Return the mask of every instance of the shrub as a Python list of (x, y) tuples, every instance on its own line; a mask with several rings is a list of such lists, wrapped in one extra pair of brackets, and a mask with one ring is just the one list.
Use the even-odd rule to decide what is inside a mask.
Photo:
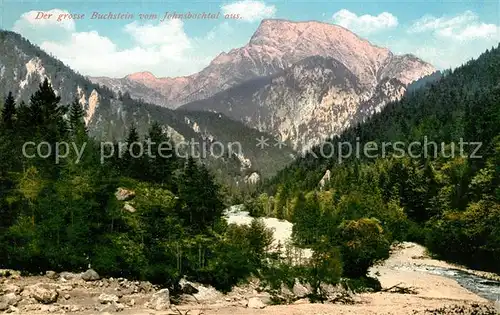
[(339, 239), (341, 243), (341, 251), (344, 264), (344, 275), (351, 278), (357, 278), (366, 276), (369, 268), (378, 261), (389, 258), (390, 244), (385, 234), (383, 229), (376, 219), (361, 218), (363, 219), (344, 221), (339, 227)]

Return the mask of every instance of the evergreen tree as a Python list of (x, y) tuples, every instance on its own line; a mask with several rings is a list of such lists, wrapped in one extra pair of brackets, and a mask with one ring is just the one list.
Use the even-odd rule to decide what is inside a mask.
[(318, 241), (321, 231), (319, 231), (321, 218), (320, 208), (317, 195), (316, 193), (309, 194), (306, 198), (302, 192), (299, 194), (295, 203), (293, 219), (294, 224), (293, 229), (293, 236), (297, 243), (303, 245), (311, 245)]
[(74, 137), (75, 136), (80, 135), (86, 133), (86, 128), (85, 121), (84, 119), (86, 115), (84, 110), (78, 99), (75, 98), (75, 99), (70, 106), (69, 111), (69, 127)]
[(133, 143), (135, 143), (139, 141), (139, 135), (136, 127), (134, 126), (136, 125), (132, 125), (127, 136), (126, 141), (129, 146)]
[(16, 118), (16, 107), (15, 100), (12, 94), (12, 92), (9, 92), (8, 96), (5, 101), (4, 106), (2, 109), (2, 120), (3, 124), (6, 129), (12, 129), (14, 125)]
[(189, 156), (183, 173), (181, 176), (179, 186), (179, 194), (184, 203), (181, 215), (187, 226), (190, 226), (196, 230), (201, 231), (214, 226), (220, 219), (224, 207), (219, 194), (219, 188), (213, 177), (204, 165), (198, 166), (193, 157)]
[(161, 125), (156, 122), (154, 122), (150, 128), (146, 144), (149, 150), (148, 171), (149, 175), (148, 176), (151, 180), (160, 183), (165, 184), (174, 191), (176, 190), (173, 180), (173, 173), (177, 167), (177, 158), (175, 154), (174, 145), (167, 135), (163, 133)]
[(65, 137), (67, 132), (67, 125), (64, 116), (67, 110), (67, 107), (59, 105), (60, 100), (60, 96), (57, 96), (47, 78), (39, 85), (39, 89), (30, 97), (30, 125), (38, 130), (40, 136), (43, 136), (44, 140), (53, 143)]
[(132, 125), (126, 138), (126, 145), (125, 147), (126, 151), (123, 155), (122, 161), (120, 161), (121, 168), (125, 173), (123, 174), (137, 179), (143, 179), (148, 174), (145, 171), (144, 162), (145, 158), (143, 142), (142, 144), (139, 140), (140, 140), (138, 132), (135, 126), (136, 125)]

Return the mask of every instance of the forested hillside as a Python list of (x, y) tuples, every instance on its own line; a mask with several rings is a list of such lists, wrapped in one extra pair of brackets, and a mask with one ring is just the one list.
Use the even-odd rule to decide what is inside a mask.
[[(248, 204), (253, 212), (291, 219), (295, 222), (294, 234), (298, 243), (313, 245), (326, 238), (332, 247), (359, 247), (361, 243), (348, 241), (357, 233), (370, 233), (369, 226), (377, 226), (387, 240), (415, 240), (425, 244), (434, 253), (444, 258), (473, 266), (500, 272), (500, 115), (500, 48), (494, 48), (455, 70), (446, 73), (436, 82), (416, 90), (397, 102), (389, 104), (387, 108), (364, 123), (348, 130), (339, 137), (329, 141), (329, 145), (320, 146), (282, 171), (262, 188), (264, 193)], [(407, 146), (414, 141), (421, 143), (404, 154), (389, 145), (385, 157), (379, 156), (370, 158), (365, 155), (338, 160), (339, 152), (327, 157), (344, 142), (373, 145), (372, 140), (380, 148), (382, 143), (395, 143), (399, 141)], [(346, 157), (348, 149), (341, 146), (341, 153)], [(459, 142), (472, 144), (464, 146), (461, 153)], [(426, 146), (428, 155), (419, 154)], [(373, 245), (367, 251), (375, 250)]]
[[(95, 84), (17, 33), (0, 30), (0, 100), (4, 100), (11, 91), (18, 105), (21, 101), (29, 103), (30, 97), (38, 88), (40, 83), (46, 78), (59, 97), (61, 106), (70, 104), (76, 97), (85, 111), (85, 120), (90, 136), (101, 141), (117, 141), (124, 140), (132, 125), (136, 127), (140, 137), (146, 135), (152, 122), (157, 121), (165, 133), (176, 138), (177, 143), (197, 142), (209, 145), (217, 141), (225, 146), (238, 142), (242, 149), (231, 156), (215, 157), (209, 154), (205, 161), (210, 170), (216, 171), (216, 178), (229, 186), (234, 186), (233, 191), (246, 185), (248, 177), (255, 172), (261, 178), (270, 176), (292, 161), (295, 152), (289, 146), (281, 149), (270, 147), (264, 151), (255, 149), (255, 139), (260, 137), (273, 138), (268, 134), (248, 127), (242, 123), (231, 120), (224, 115), (206, 112), (182, 111), (175, 111), (148, 103), (141, 99), (132, 99), (127, 91), (116, 94), (106, 87)], [(201, 151), (201, 145), (197, 145), (196, 152)]]
[[(171, 287), (183, 276), (226, 289), (250, 275), (259, 266), (260, 258), (269, 238), (262, 226), (256, 223), (250, 227), (227, 226), (222, 216), (224, 206), (221, 190), (206, 167), (191, 158), (183, 159), (163, 150), (163, 156), (140, 155), (131, 144), (145, 141), (132, 126), (127, 138), (123, 157), (116, 155), (103, 161), (99, 143), (88, 136), (84, 121), (84, 110), (77, 100), (69, 106), (63, 105), (46, 79), (31, 97), (29, 104), (15, 104), (15, 95), (9, 94), (2, 107), (0, 127), (0, 255), (0, 267), (38, 273), (48, 270), (85, 270), (90, 265), (104, 275), (148, 280)], [(152, 152), (156, 152), (158, 144), (171, 142), (158, 124), (152, 124), (146, 138), (152, 141)], [(69, 143), (71, 149), (64, 159), (56, 161), (56, 148), (63, 142)], [(250, 235), (265, 240), (260, 244), (241, 243), (238, 238), (249, 239)], [(23, 146), (29, 142), (34, 144), (45, 143), (37, 154), (35, 145)]]

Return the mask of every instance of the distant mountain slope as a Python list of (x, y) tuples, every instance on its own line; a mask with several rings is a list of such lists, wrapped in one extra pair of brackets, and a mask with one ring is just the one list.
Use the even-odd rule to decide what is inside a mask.
[[(362, 144), (372, 141), (389, 143), (400, 142), (408, 144), (414, 141), (424, 141), (425, 136), (428, 142), (449, 144), (454, 141), (457, 152), (460, 139), (466, 142), (482, 142), (481, 151), (476, 154), (481, 155), (487, 153), (494, 138), (500, 134), (500, 114), (498, 103), (500, 92), (500, 46), (486, 52), (479, 57), (458, 68), (443, 74), (438, 73), (426, 79), (421, 83), (430, 83), (424, 88), (416, 87), (411, 95), (407, 95), (399, 101), (390, 103), (379, 113), (374, 115), (363, 124), (352, 126), (337, 137), (329, 140), (335, 145), (340, 142), (348, 142), (355, 145), (358, 141)], [(325, 158), (319, 153), (322, 144), (311, 149), (312, 154), (299, 158), (283, 170), (268, 183), (268, 188), (274, 192), (278, 186), (285, 186), (297, 191), (317, 188), (326, 171), (334, 172), (348, 162), (346, 161), (340, 166), (337, 158)], [(480, 159), (472, 160), (480, 166), (484, 161)], [(351, 160), (351, 166), (357, 163)]]
[[(346, 29), (335, 25), (315, 21), (303, 22), (295, 22), (284, 20), (267, 19), (262, 21), (247, 45), (219, 55), (204, 69), (198, 73), (186, 77), (170, 78), (158, 78), (147, 72), (133, 74), (121, 79), (99, 78), (90, 78), (95, 83), (106, 84), (115, 91), (129, 91), (134, 98), (144, 97), (142, 90), (146, 87), (163, 95), (166, 99), (158, 105), (174, 108), (186, 103), (210, 97), (219, 92), (253, 78), (272, 75), (289, 67), (300, 60), (313, 56), (319, 56), (333, 58), (345, 65), (361, 82), (366, 89), (373, 89), (382, 80), (396, 78), (405, 85), (423, 76), (434, 72), (434, 67), (411, 55), (396, 56), (387, 49), (375, 46)], [(136, 90), (131, 82), (141, 83), (144, 87)]]
[(282, 139), (290, 140), (297, 150), (307, 149), (330, 136), (340, 133), (344, 130), (380, 110), (385, 103), (399, 99), (404, 94), (405, 85), (396, 79), (390, 80), (386, 79), (382, 80), (372, 93), (365, 92), (363, 82), (340, 62), (331, 58), (313, 56), (302, 60), (275, 75), (253, 79), (219, 93), (207, 99), (194, 102), (182, 106), (183, 109), (215, 111), (244, 122), (248, 125), (271, 133)]
[(134, 123), (143, 135), (153, 121), (158, 121), (175, 140), (180, 141), (214, 142), (218, 141), (222, 143), (237, 142), (241, 143), (242, 151), (240, 155), (236, 156), (214, 159), (209, 156), (207, 161), (224, 176), (230, 174), (235, 178), (243, 178), (253, 172), (257, 172), (261, 176), (269, 176), (292, 160), (294, 152), (289, 148), (280, 149), (272, 147), (262, 150), (256, 148), (256, 138), (263, 137), (271, 139), (270, 135), (250, 128), (241, 123), (233, 121), (223, 115), (205, 112), (175, 111), (131, 99), (127, 93), (119, 97), (107, 88), (93, 83), (81, 75), (75, 72), (58, 60), (50, 56), (18, 34), (0, 30), (0, 97), (4, 98), (10, 90), (17, 96), (17, 102), (23, 100), (28, 103), (30, 95), (38, 88), (38, 84), (46, 77), (60, 96), (62, 104), (69, 104), (76, 96), (87, 112), (86, 120), (90, 133), (100, 140), (120, 140), (124, 138), (130, 126)]

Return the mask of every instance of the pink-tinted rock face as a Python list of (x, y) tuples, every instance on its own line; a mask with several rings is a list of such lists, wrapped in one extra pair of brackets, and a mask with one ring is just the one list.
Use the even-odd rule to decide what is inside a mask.
[[(131, 82), (139, 83), (163, 96), (159, 105), (165, 105), (174, 108), (189, 102), (209, 97), (220, 91), (256, 77), (270, 75), (278, 72), (305, 58), (312, 56), (319, 56), (333, 58), (344, 64), (368, 89), (373, 88), (384, 78), (396, 78), (405, 84), (436, 71), (432, 66), (413, 56), (394, 56), (388, 49), (375, 46), (345, 28), (335, 25), (315, 21), (303, 22), (295, 22), (284, 20), (267, 19), (263, 20), (247, 45), (219, 55), (205, 68), (198, 73), (186, 77), (168, 78), (157, 78), (149, 72), (134, 73), (122, 79), (113, 79), (112, 85), (117, 89), (122, 86), (132, 87)], [(128, 90), (134, 96), (134, 90)]]

